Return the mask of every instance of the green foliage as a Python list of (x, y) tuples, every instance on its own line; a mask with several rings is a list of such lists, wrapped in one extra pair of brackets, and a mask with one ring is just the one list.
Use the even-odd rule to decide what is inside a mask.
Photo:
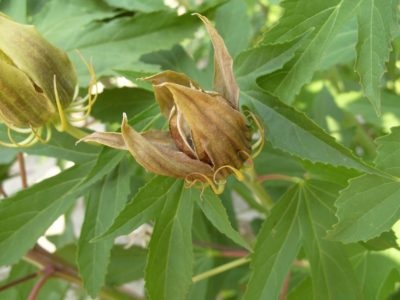
[[(254, 143), (261, 138), (264, 144), (258, 156), (248, 160), (238, 176), (228, 176), (223, 194), (218, 195), (198, 182), (192, 186), (186, 179), (150, 174), (128, 152), (83, 142), (76, 144), (77, 138), (53, 129), (51, 140), (28, 147), (0, 148), (0, 299), (27, 299), (38, 288), (38, 299), (62, 299), (71, 295), (75, 298), (175, 300), (242, 299), (250, 300), (279, 299), (297, 300), (320, 299), (396, 299), (400, 293), (400, 249), (397, 241), (400, 236), (400, 139), (399, 2), (395, 0), (262, 0), (161, 1), (93, 0), (24, 0), (20, 1), (0, 0), (0, 12), (19, 22), (36, 26), (45, 38), (68, 54), (79, 75), (79, 94), (86, 93), (91, 75), (76, 50), (94, 67), (100, 92), (87, 120), (76, 124), (84, 135), (96, 131), (120, 132), (123, 112), (127, 114), (130, 126), (138, 131), (169, 130), (168, 123), (158, 108), (151, 84), (141, 78), (166, 70), (185, 73), (207, 91), (213, 90), (213, 50), (205, 28), (193, 13), (205, 15), (215, 25), (233, 59), (233, 70), (240, 89), (240, 110), (252, 112), (261, 125), (252, 138)], [(24, 153), (28, 186), (19, 191), (24, 173), (20, 153)], [(0, 141), (10, 141), (8, 127), (0, 123)], [(19, 283), (13, 282), (37, 271), (41, 269), (35, 278)], [(21, 142), (24, 134), (17, 131), (11, 138)], [(133, 293), (122, 287), (124, 283), (137, 287)], [(65, 224), (57, 233), (52, 231), (60, 222)], [(4, 265), (11, 269), (2, 276)], [(38, 243), (49, 251), (39, 250)]]

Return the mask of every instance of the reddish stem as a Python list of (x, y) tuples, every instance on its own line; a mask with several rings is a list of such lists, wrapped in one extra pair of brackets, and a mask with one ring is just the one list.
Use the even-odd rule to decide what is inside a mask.
[(223, 250), (219, 252), (219, 256), (224, 257), (228, 257), (237, 258), (244, 257), (249, 255), (249, 252), (245, 250)]
[(43, 270), (43, 275), (39, 280), (34, 286), (31, 291), (28, 297), (28, 300), (36, 300), (41, 289), (45, 284), (50, 277), (52, 276), (55, 271), (55, 269), (50, 265)]
[(28, 187), (27, 176), (26, 172), (25, 161), (24, 156), (22, 152), (20, 152), (17, 154), (17, 158), (19, 167), (19, 171), (21, 179), (22, 186), (23, 188), (27, 188)]
[(8, 283), (2, 286), (0, 286), (0, 292), (17, 285), (32, 279), (38, 276), (38, 272), (36, 272), (31, 274), (30, 274), (15, 280)]

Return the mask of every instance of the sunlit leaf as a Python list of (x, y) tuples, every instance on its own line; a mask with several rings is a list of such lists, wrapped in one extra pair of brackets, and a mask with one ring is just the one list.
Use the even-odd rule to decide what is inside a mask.
[(381, 113), (381, 94), (380, 90), (382, 77), (385, 70), (385, 64), (389, 58), (389, 53), (391, 49), (391, 31), (396, 21), (394, 17), (395, 7), (395, 1), (389, 1), (366, 0), (361, 4), (358, 16), (358, 31), (357, 60), (356, 67), (357, 71), (360, 75), (361, 81), (365, 95), (370, 101), (378, 115)]
[(311, 80), (314, 73), (319, 67), (320, 62), (332, 40), (336, 37), (342, 27), (347, 21), (353, 17), (359, 6), (362, 1), (360, 0), (351, 1), (329, 0), (325, 1), (313, 0), (290, 0), (283, 3), (285, 14), (280, 21), (279, 27), (277, 26), (266, 35), (264, 41), (265, 43), (274, 44), (288, 42), (298, 37), (311, 28), (314, 30), (303, 47), (291, 62), (290, 62), (282, 69), (262, 78), (259, 83), (263, 88), (269, 91), (286, 103), (291, 103), (300, 90), (303, 85)]
[[(383, 232), (390, 230), (392, 225), (400, 218), (400, 210), (398, 204), (398, 200), (400, 196), (400, 183), (397, 177), (369, 175), (363, 175), (350, 181), (349, 186), (342, 191), (336, 203), (339, 222), (335, 225), (330, 233), (330, 238), (344, 242), (366, 241), (378, 236)], [(376, 165), (382, 169), (395, 176), (399, 176), (400, 166), (399, 156), (395, 154), (398, 152), (400, 141), (400, 127), (392, 129), (392, 134), (383, 137), (377, 140), (378, 146), (378, 152), (376, 160)]]

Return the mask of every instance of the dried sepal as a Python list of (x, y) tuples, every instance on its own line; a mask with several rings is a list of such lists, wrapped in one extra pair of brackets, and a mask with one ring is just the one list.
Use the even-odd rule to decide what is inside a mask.
[(83, 142), (96, 143), (104, 145), (115, 149), (124, 150), (128, 150), (127, 148), (124, 140), (121, 133), (109, 132), (95, 132), (89, 135), (88, 135), (76, 142), (76, 144)]
[[(178, 149), (175, 145), (169, 133), (165, 132), (150, 131), (143, 134), (139, 133), (129, 126), (126, 116), (124, 115), (121, 127), (122, 136), (128, 149), (139, 164), (149, 171), (157, 174), (181, 178), (188, 178), (192, 180), (198, 177), (194, 173), (201, 173), (208, 177), (213, 177), (213, 171), (210, 166), (198, 160), (192, 159)], [(197, 179), (202, 180), (202, 178)]]
[(185, 74), (167, 70), (145, 78), (142, 80), (150, 81), (153, 85), (155, 97), (160, 107), (162, 114), (167, 118), (169, 118), (172, 109), (174, 105), (173, 101), (172, 96), (168, 90), (161, 85), (166, 82), (170, 82), (189, 87), (194, 87), (192, 88), (200, 89), (199, 85)]
[(239, 104), (239, 88), (233, 73), (233, 61), (222, 38), (211, 23), (206, 17), (196, 13), (195, 15), (199, 17), (204, 24), (206, 28), (211, 39), (214, 50), (214, 90), (220, 94), (226, 99), (232, 103), (233, 107), (237, 109)]
[(191, 130), (192, 138), (196, 152), (199, 153), (205, 152), (210, 159), (215, 170), (221, 166), (230, 165), (236, 168), (240, 168), (244, 162), (240, 151), (247, 151), (251, 154), (251, 147), (250, 142), (251, 134), (244, 117), (240, 112), (231, 107), (224, 98), (220, 96), (207, 94), (207, 93), (172, 83), (164, 83), (163, 85), (172, 93), (177, 109), (184, 115), (188, 125)]
[[(108, 133), (91, 135), (84, 141), (96, 141), (115, 148), (124, 144), (138, 163), (151, 172), (162, 175), (185, 179), (186, 187), (198, 186), (203, 187), (210, 186), (215, 193), (222, 193), (228, 175), (232, 174), (239, 180), (244, 180), (243, 169), (248, 168), (248, 163), (251, 159), (252, 147), (251, 143), (252, 137), (251, 129), (256, 126), (263, 135), (262, 129), (257, 119), (252, 114), (250, 123), (238, 109), (239, 89), (233, 76), (232, 61), (222, 39), (206, 17), (198, 15), (205, 25), (211, 38), (215, 54), (214, 60), (215, 66), (214, 91), (205, 91), (195, 82), (184, 74), (171, 71), (165, 71), (143, 79), (152, 82), (156, 99), (163, 115), (168, 119), (169, 131), (150, 131), (139, 133), (129, 126), (125, 115), (121, 127), (121, 135)], [(262, 146), (263, 138), (254, 145), (256, 152)]]

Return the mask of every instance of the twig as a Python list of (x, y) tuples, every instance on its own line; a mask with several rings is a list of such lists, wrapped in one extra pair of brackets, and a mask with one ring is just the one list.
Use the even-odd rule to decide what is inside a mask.
[(15, 280), (1, 286), (0, 287), (0, 292), (24, 282), (32, 279), (38, 276), (39, 273), (37, 272), (30, 274)]
[(249, 252), (245, 250), (223, 250), (218, 253), (218, 255), (221, 257), (226, 257), (237, 258), (244, 257), (249, 255)]
[[(51, 267), (53, 271), (51, 276), (62, 279), (82, 287), (83, 283), (77, 272), (76, 268), (71, 265), (67, 262), (60, 258), (48, 252), (44, 249), (38, 245), (37, 245), (25, 255), (24, 259), (42, 269), (45, 269)], [(99, 297), (102, 299), (107, 300), (126, 299), (128, 297), (131, 299), (141, 299), (139, 296), (126, 293), (117, 290), (106, 288), (102, 289), (99, 293)]]
[(52, 266), (47, 266), (43, 271), (42, 277), (39, 280), (34, 286), (31, 291), (28, 297), (28, 300), (36, 300), (41, 288), (42, 288), (47, 281), (52, 275), (55, 271)]
[(27, 176), (26, 172), (25, 161), (24, 156), (22, 152), (18, 152), (20, 153), (17, 153), (17, 158), (19, 167), (19, 171), (21, 179), (22, 186), (23, 188), (27, 188), (28, 187)]

